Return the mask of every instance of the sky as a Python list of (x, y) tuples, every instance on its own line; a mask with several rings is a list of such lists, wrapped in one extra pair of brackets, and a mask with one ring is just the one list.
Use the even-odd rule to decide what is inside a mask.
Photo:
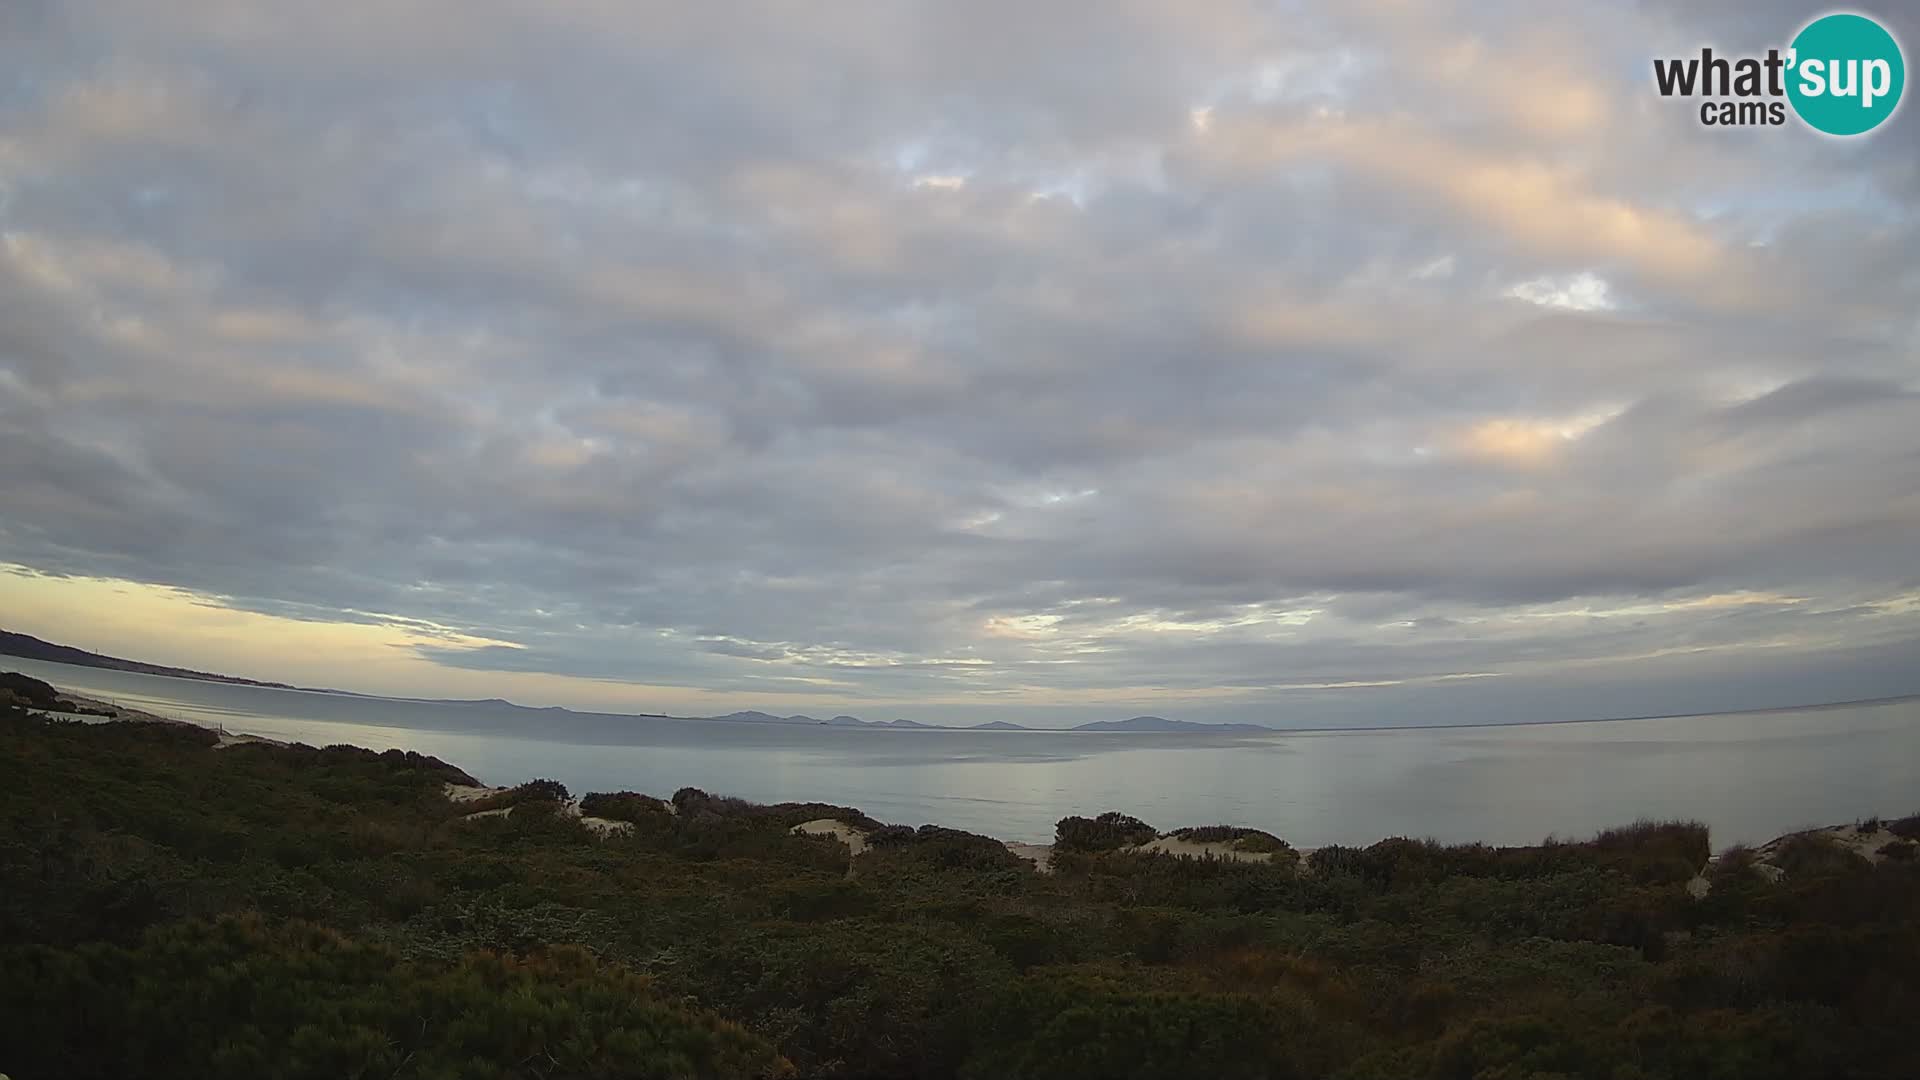
[[(742, 709), (1049, 725), (1141, 713), (1298, 726), (1558, 719), (1749, 708), (1920, 692), (1920, 126), (1911, 103), (1870, 136), (1834, 140), (1799, 126), (1712, 129), (1653, 89), (1653, 58), (1781, 47), (1822, 5), (1778, 2), (868, 2), (789, 4), (408, 0), (339, 7), (255, 1), (13, 0), (0, 4), (0, 626), (103, 652), (272, 680), (381, 693), (702, 714)], [(1920, 15), (1889, 2), (1862, 5), (1915, 51)]]

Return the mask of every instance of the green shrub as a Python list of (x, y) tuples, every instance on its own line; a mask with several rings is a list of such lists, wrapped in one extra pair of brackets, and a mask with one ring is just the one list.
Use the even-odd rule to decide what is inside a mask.
[(645, 978), (599, 964), (584, 951), (560, 950), (520, 961), (481, 952), (449, 964), (406, 961), (390, 950), (297, 922), (275, 928), (256, 918), (228, 918), (212, 924), (189, 923), (154, 932), (135, 949), (96, 945), (65, 951), (33, 946), (0, 950), (0, 1010), (9, 1018), (8, 1065), (24, 1075), (82, 1078), (163, 1075), (248, 1079), (264, 1076), (508, 1076), (765, 1077), (787, 1070), (768, 1043), (713, 1015), (661, 1000)]
[(1661, 1080), (1920, 1076), (1920, 1046), (1907, 1033), (1920, 996), (1920, 864), (1890, 851), (1871, 867), (1845, 852), (1786, 853), (1800, 872), (1763, 888), (1737, 848), (1715, 864), (1711, 895), (1695, 901), (1684, 890), (1704, 838), (1695, 826), (1638, 825), (1579, 842), (1500, 848), (1400, 838), (1313, 853), (1311, 876), (1269, 861), (1198, 861), (1115, 849), (1152, 831), (1122, 814), (1083, 820), (1096, 852), (1059, 848), (1041, 876), (990, 838), (950, 830), (879, 827), (851, 878), (844, 848), (789, 834), (789, 823), (821, 816), (861, 824), (859, 811), (812, 802), (764, 806), (687, 790), (676, 816), (632, 792), (587, 797), (582, 805), (640, 819), (622, 839), (593, 844), (550, 791), (530, 789), (511, 817), (462, 826), (440, 790), (450, 766), (402, 753), (253, 745), (208, 754), (209, 732), (170, 725), (53, 723), (0, 706), (0, 1069), (24, 1076), (394, 1076), (701, 1076), (779, 1071), (783, 1056), (809, 1077), (1164, 1076)]
[(1063, 818), (1056, 824), (1055, 847), (1072, 851), (1091, 852), (1107, 851), (1146, 843), (1158, 838), (1158, 832), (1138, 819), (1116, 811), (1108, 811), (1091, 819), (1075, 816)]
[(1279, 854), (1285, 852), (1293, 852), (1291, 846), (1279, 838), (1267, 833), (1252, 830), (1237, 838), (1233, 846), (1238, 850), (1251, 853)]
[(1221, 843), (1231, 843), (1236, 850), (1252, 853), (1272, 853), (1291, 849), (1289, 845), (1278, 837), (1258, 829), (1236, 826), (1217, 825), (1176, 829), (1167, 835), (1177, 839), (1198, 844)]
[(1839, 845), (1826, 836), (1815, 833), (1803, 833), (1786, 838), (1770, 860), (1791, 878), (1797, 879), (1855, 872), (1868, 868), (1870, 862), (1858, 854)]
[(1641, 859), (1668, 859), (1678, 861), (1696, 869), (1706, 864), (1711, 854), (1709, 830), (1703, 823), (1687, 821), (1660, 821), (1642, 820), (1631, 825), (1602, 831), (1585, 845), (1598, 851), (1614, 855), (1626, 855)]
[(566, 786), (558, 781), (542, 778), (529, 781), (515, 787), (512, 792), (517, 802), (540, 801), (555, 801), (564, 802), (570, 798), (570, 794)]
[(50, 710), (60, 703), (57, 691), (50, 684), (17, 672), (0, 672), (0, 696), (10, 694), (24, 704)]
[(634, 792), (623, 791), (616, 793), (589, 793), (581, 798), (580, 807), (582, 815), (636, 823), (647, 821), (672, 812), (668, 803), (655, 797)]

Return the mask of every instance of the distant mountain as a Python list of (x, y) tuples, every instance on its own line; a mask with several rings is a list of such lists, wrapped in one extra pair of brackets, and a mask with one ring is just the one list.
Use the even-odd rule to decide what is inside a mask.
[[(1040, 730), (1005, 721), (993, 721), (960, 729), (902, 719), (887, 721), (870, 721), (843, 714), (824, 720), (801, 714), (782, 716), (756, 711), (742, 711), (714, 717), (692, 717), (683, 719), (771, 724), (931, 730), (1022, 731)], [(1126, 720), (1093, 722), (1062, 730), (1089, 732), (1191, 732), (1256, 731), (1269, 730), (1258, 725), (1238, 724), (1217, 724), (1175, 720), (1154, 716), (1138, 716)]]
[[(797, 714), (783, 717), (759, 711), (747, 710), (718, 716), (706, 717), (691, 717), (686, 719), (702, 719), (720, 722), (740, 722), (770, 724), (808, 725), (824, 725), (830, 722), (805, 715)], [(850, 717), (836, 717), (835, 721), (843, 724), (849, 721), (859, 722)]]
[[(843, 714), (824, 720), (800, 714), (785, 717), (757, 711), (743, 711), (712, 717), (692, 717), (683, 719), (773, 724), (929, 730), (1025, 731), (1041, 730), (1005, 721), (993, 721), (960, 729), (902, 719), (887, 721), (870, 721)], [(1154, 716), (1138, 716), (1126, 720), (1092, 722), (1061, 730), (1085, 732), (1191, 732), (1258, 731), (1270, 730), (1258, 725), (1240, 724), (1217, 724), (1175, 720)]]
[[(644, 718), (854, 728), (884, 728), (917, 730), (1042, 731), (1006, 721), (992, 721), (961, 729), (898, 718), (890, 721), (867, 721), (844, 713), (824, 720), (803, 714), (780, 716), (750, 709), (711, 717), (675, 717), (660, 713), (584, 713), (558, 706), (524, 706), (502, 699), (464, 700), (408, 698), (422, 703), (602, 718)], [(0, 630), (0, 654), (57, 663), (229, 684), (358, 696), (349, 691), (321, 690), (153, 664), (94, 653), (69, 646), (50, 643), (28, 635)], [(1242, 730), (1257, 731), (1270, 730), (1258, 725), (1201, 723), (1140, 715), (1126, 720), (1085, 723), (1065, 730), (1093, 732), (1212, 732)]]
[(1246, 730), (1251, 731), (1268, 730), (1257, 725), (1243, 724), (1213, 724), (1169, 719), (1156, 716), (1138, 716), (1126, 720), (1090, 722), (1067, 729), (1073, 731), (1104, 732), (1213, 732), (1235, 730)]
[(230, 684), (285, 689), (304, 689), (281, 683), (263, 681), (140, 662), (91, 652), (69, 646), (54, 644), (28, 635), (0, 630), (0, 655), (9, 655), (47, 662)]
[(782, 716), (756, 711), (740, 711), (719, 716), (705, 717), (689, 717), (681, 719), (807, 726), (929, 729), (934, 726), (904, 719), (897, 719), (885, 722), (864, 720), (850, 715), (842, 714), (824, 720), (802, 714)]

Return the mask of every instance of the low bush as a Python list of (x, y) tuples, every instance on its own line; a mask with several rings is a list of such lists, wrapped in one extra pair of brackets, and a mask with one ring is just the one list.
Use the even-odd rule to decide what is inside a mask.
[(1192, 843), (1232, 843), (1237, 850), (1260, 853), (1274, 852), (1291, 848), (1288, 844), (1273, 834), (1249, 827), (1216, 825), (1212, 826), (1180, 828), (1173, 831), (1168, 836)]
[(1826, 836), (1815, 833), (1803, 833), (1786, 838), (1770, 861), (1794, 879), (1856, 872), (1867, 868), (1871, 865), (1864, 857), (1836, 843)]
[(1063, 818), (1056, 825), (1055, 846), (1072, 851), (1089, 852), (1109, 851), (1150, 842), (1159, 836), (1157, 830), (1134, 817), (1115, 811), (1108, 811), (1091, 819), (1075, 816)]
[(558, 781), (542, 778), (529, 781), (512, 789), (512, 794), (517, 802), (538, 801), (567, 801), (571, 796), (566, 786)]
[[(1759, 1078), (1920, 1076), (1910, 1020), (1920, 996), (1920, 861), (1890, 824), (1879, 862), (1788, 844), (1789, 878), (1766, 884), (1737, 848), (1717, 862), (1709, 896), (1687, 895), (1703, 835), (1669, 822), (1610, 831), (1586, 842), (1499, 848), (1404, 839), (1315, 851), (1301, 875), (1284, 849), (1275, 860), (1190, 860), (1118, 849), (1151, 837), (1150, 827), (1118, 813), (1069, 825), (1094, 851), (1059, 846), (1043, 875), (990, 838), (942, 828), (876, 827), (851, 876), (845, 848), (792, 835), (788, 823), (824, 816), (866, 827), (859, 811), (811, 802), (763, 806), (686, 789), (674, 814), (637, 792), (587, 796), (588, 810), (640, 819), (619, 839), (595, 843), (545, 786), (528, 788), (512, 816), (455, 827), (437, 762), (403, 754), (251, 744), (209, 754), (212, 733), (171, 725), (55, 723), (0, 705), (0, 1069), (21, 1076), (731, 1076), (914, 1077), (1472, 1077)], [(1231, 828), (1184, 834), (1263, 843)]]
[(450, 964), (407, 961), (391, 950), (297, 922), (274, 927), (255, 916), (170, 926), (131, 948), (91, 945), (68, 951), (31, 946), (0, 951), (0, 1011), (9, 1017), (8, 1067), (25, 1075), (81, 1078), (150, 1075), (156, 1066), (169, 1075), (243, 1079), (264, 1076), (512, 1076), (764, 1077), (787, 1070), (769, 1043), (714, 1015), (662, 1000), (640, 975), (600, 964), (584, 951), (563, 949), (523, 960), (479, 953)]
[(640, 793), (624, 791), (615, 793), (590, 793), (581, 797), (580, 808), (583, 815), (608, 819), (638, 823), (673, 812), (666, 801)]
[(17, 672), (0, 672), (0, 694), (9, 693), (23, 703), (33, 707), (50, 709), (56, 706), (60, 700), (54, 687), (45, 682)]

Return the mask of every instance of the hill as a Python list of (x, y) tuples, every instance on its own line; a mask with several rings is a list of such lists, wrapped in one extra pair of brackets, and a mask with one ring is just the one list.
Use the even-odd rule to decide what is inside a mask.
[(54, 644), (26, 634), (0, 630), (0, 655), (8, 655), (54, 663), (231, 684), (256, 686), (280, 689), (303, 689), (283, 683), (270, 682), (148, 663), (91, 652), (69, 646)]
[(1271, 730), (1257, 725), (1239, 724), (1213, 724), (1169, 719), (1156, 716), (1137, 716), (1126, 720), (1116, 721), (1099, 721), (1078, 725), (1068, 730), (1092, 732), (1195, 732), (1260, 731)]

